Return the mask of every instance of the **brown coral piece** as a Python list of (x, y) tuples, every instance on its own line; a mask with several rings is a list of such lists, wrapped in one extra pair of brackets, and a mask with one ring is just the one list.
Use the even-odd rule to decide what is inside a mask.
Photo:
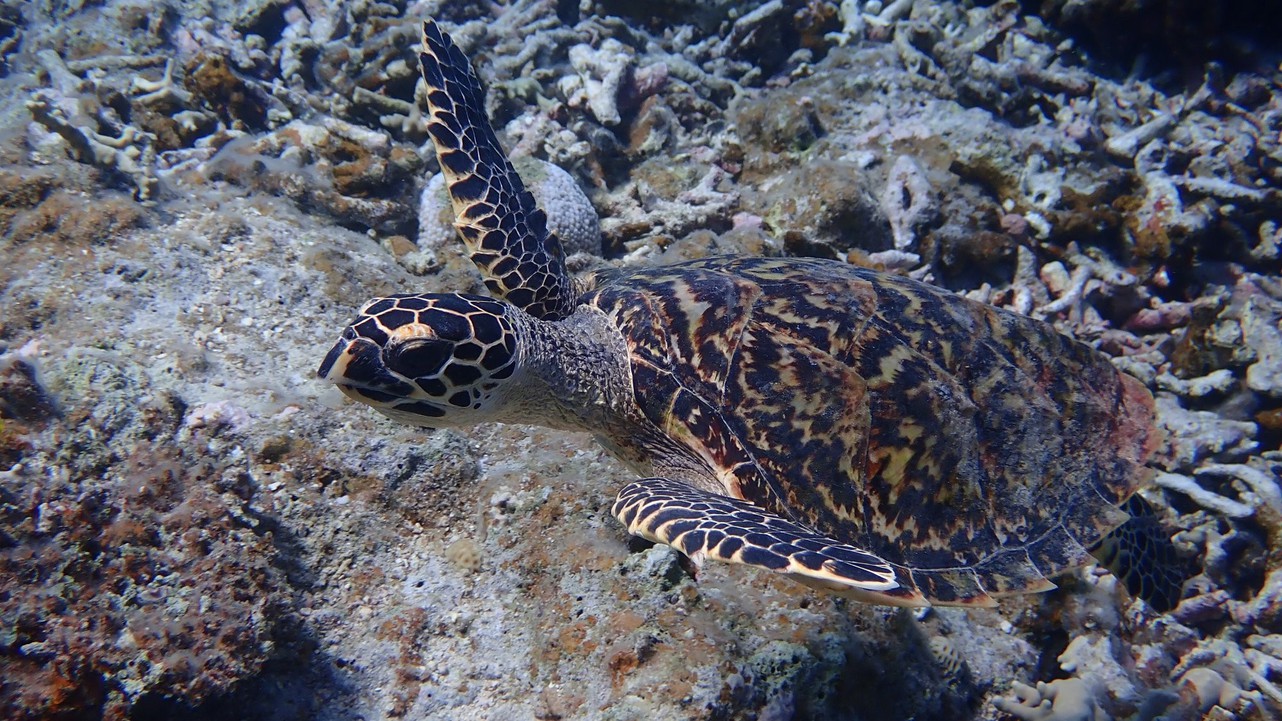
[(16, 218), (22, 211), (35, 207), (59, 184), (53, 173), (47, 170), (36, 171), (31, 169), (4, 168), (0, 172), (0, 236), (8, 235)]
[(188, 70), (186, 82), (188, 89), (208, 107), (230, 123), (248, 128), (261, 128), (265, 126), (266, 107), (244, 80), (238, 77), (231, 69), (226, 58), (216, 54), (202, 54), (193, 60)]
[(12, 222), (10, 236), (16, 243), (25, 243), (38, 239), (78, 246), (89, 246), (106, 242), (125, 231), (145, 224), (146, 214), (141, 205), (126, 196), (107, 194), (93, 197), (74, 191), (56, 190), (28, 212), (17, 215)]

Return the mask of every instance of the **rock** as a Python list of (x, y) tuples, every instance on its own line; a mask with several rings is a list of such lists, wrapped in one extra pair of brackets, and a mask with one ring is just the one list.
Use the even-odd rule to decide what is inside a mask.
[(787, 240), (796, 237), (790, 244), (793, 253), (835, 258), (853, 249), (874, 252), (894, 248), (891, 226), (865, 173), (851, 163), (821, 158), (788, 173), (748, 198), (744, 205), (758, 209), (768, 229)]
[[(531, 157), (517, 158), (513, 164), (538, 205), (545, 212), (549, 230), (557, 235), (567, 256), (579, 253), (601, 255), (601, 228), (595, 208), (570, 174), (556, 165)], [(420, 252), (436, 254), (440, 252), (462, 253), (463, 244), (457, 238), (454, 228), (454, 212), (447, 193), (444, 176), (438, 172), (429, 180), (420, 197), (418, 243)]]
[(1240, 460), (1258, 448), (1256, 439), (1258, 428), (1255, 423), (1225, 419), (1212, 412), (1185, 410), (1174, 395), (1159, 393), (1156, 398), (1158, 425), (1168, 430), (1167, 446), (1159, 452), (1169, 469), (1191, 471), (1203, 460), (1211, 458), (1226, 462)]
[(1277, 280), (1253, 275), (1246, 275), (1234, 289), (1232, 314), (1237, 317), (1242, 329), (1243, 342), (1255, 353), (1255, 361), (1246, 368), (1246, 383), (1250, 389), (1276, 399), (1282, 399), (1282, 287)]

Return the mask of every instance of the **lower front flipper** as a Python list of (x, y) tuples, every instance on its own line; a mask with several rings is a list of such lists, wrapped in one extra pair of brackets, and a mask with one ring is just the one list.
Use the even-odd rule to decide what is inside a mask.
[(872, 603), (901, 606), (924, 606), (929, 604), (907, 578), (907, 572), (866, 550), (839, 541), (742, 500), (710, 493), (682, 482), (664, 478), (644, 478), (627, 485), (620, 492), (612, 508), (613, 515), (626, 525), (630, 533), (677, 548), (698, 565), (706, 558), (753, 566), (792, 576), (803, 583)]

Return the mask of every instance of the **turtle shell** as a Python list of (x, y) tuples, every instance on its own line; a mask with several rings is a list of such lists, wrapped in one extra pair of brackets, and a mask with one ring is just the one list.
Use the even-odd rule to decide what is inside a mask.
[(847, 543), (873, 551), (897, 566), (929, 601), (948, 604), (990, 603), (992, 594), (1047, 590), (1052, 575), (1090, 561), (1088, 549), (1128, 517), (1119, 508), (1146, 479), (1144, 463), (1156, 443), (1151, 396), (1138, 381), (1116, 370), (1105, 356), (1040, 322), (981, 304), (924, 283), (831, 262), (802, 259), (718, 258), (613, 274), (581, 300), (611, 316), (630, 346), (634, 394), (646, 428), (607, 439), (608, 444), (667, 468), (700, 466), (715, 475), (722, 491)]

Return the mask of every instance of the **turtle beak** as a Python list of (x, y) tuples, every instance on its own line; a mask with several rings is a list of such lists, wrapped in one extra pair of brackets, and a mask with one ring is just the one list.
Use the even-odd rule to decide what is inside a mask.
[[(338, 385), (349, 384), (349, 368), (359, 369), (363, 366), (368, 366), (370, 350), (377, 354), (378, 349), (370, 342), (359, 339), (354, 340), (344, 337), (335, 344), (326, 355), (317, 371), (317, 377), (324, 381)], [(365, 358), (363, 363), (358, 360), (363, 354)]]
[(316, 373), (318, 378), (329, 383), (339, 383), (348, 362), (347, 348), (350, 344), (345, 340), (339, 340), (326, 355)]
[(365, 403), (378, 402), (383, 403), (398, 397), (405, 397), (413, 392), (413, 386), (388, 371), (382, 360), (380, 347), (369, 339), (358, 337), (354, 339), (341, 338), (325, 357), (317, 371), (317, 376), (322, 380), (336, 385), (346, 394)]

